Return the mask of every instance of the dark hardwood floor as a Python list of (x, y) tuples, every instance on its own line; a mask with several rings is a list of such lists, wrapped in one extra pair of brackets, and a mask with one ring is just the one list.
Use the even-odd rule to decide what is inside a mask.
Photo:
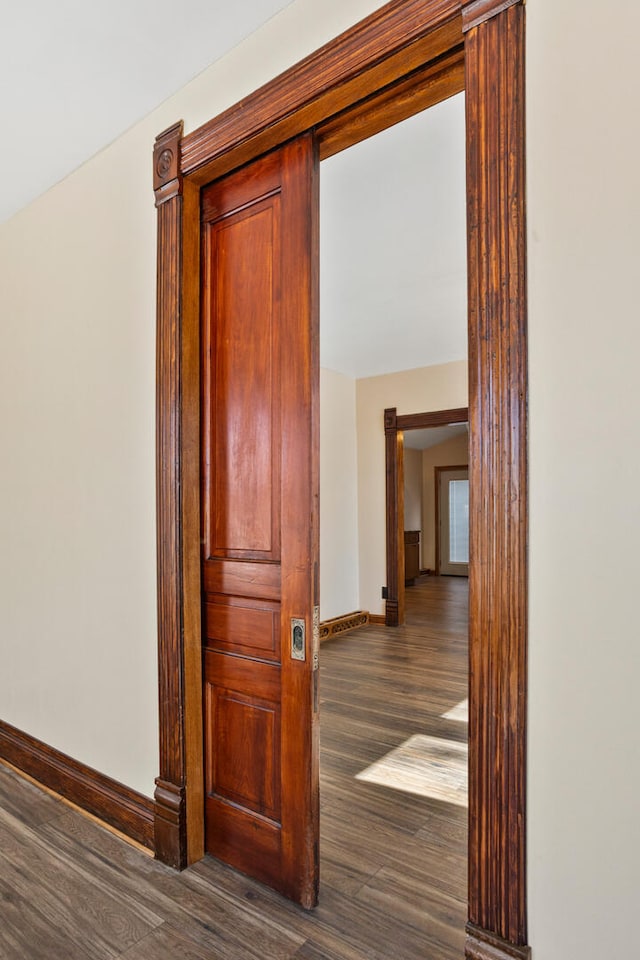
[[(448, 744), (455, 764), (466, 736), (466, 723), (443, 716), (467, 696), (467, 581), (451, 578), (424, 578), (407, 591), (407, 626), (394, 630), (372, 625), (326, 642), (321, 649), (321, 864), (321, 901), (310, 914), (208, 857), (179, 875), (0, 765), (0, 959), (5, 960), (79, 960), (121, 957), (130, 960), (390, 960), (458, 960), (462, 957), (466, 911), (466, 806), (440, 798), (447, 789)], [(431, 792), (429, 769), (422, 762), (422, 749), (434, 743), (445, 746), (434, 762), (436, 797), (399, 790), (397, 781), (407, 778), (425, 794)], [(357, 777), (385, 758), (384, 785)]]

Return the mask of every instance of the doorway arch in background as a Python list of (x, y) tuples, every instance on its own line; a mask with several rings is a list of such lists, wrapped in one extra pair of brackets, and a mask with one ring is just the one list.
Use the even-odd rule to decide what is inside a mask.
[(400, 453), (400, 438), (405, 430), (430, 428), (468, 422), (469, 418), (469, 409), (465, 407), (439, 411), (402, 415), (398, 416), (396, 408), (387, 408), (384, 412), (386, 487), (386, 570), (387, 592), (385, 612), (385, 625), (396, 626), (404, 624), (405, 606), (404, 550), (404, 522), (403, 458)]

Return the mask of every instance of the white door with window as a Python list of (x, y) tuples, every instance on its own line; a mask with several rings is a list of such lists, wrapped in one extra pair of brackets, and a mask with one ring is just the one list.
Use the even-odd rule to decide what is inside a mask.
[(468, 576), (469, 550), (469, 489), (468, 468), (446, 468), (438, 470), (439, 536), (439, 573), (445, 575)]

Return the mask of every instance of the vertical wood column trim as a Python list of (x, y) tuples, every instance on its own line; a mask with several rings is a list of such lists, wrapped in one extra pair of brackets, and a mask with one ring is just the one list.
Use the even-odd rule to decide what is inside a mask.
[(526, 286), (524, 110), (524, 6), (517, 3), (470, 28), (465, 36), (467, 117), (469, 288), (470, 482), (472, 500), (470, 514), (470, 740), (469, 931), (467, 957), (520, 955), (496, 951), (499, 940), (523, 947), (527, 940), (525, 813), (527, 625)]
[(402, 622), (399, 596), (400, 588), (404, 586), (404, 579), (400, 583), (398, 558), (400, 547), (398, 531), (400, 511), (399, 500), (399, 481), (397, 415), (397, 408), (387, 408), (384, 412), (386, 492), (387, 511), (386, 516), (387, 595), (386, 602), (386, 618), (385, 622), (387, 626), (397, 626)]
[(186, 772), (185, 768), (183, 658), (183, 595), (181, 549), (182, 529), (180, 503), (181, 477), (181, 444), (180, 427), (181, 389), (182, 209), (182, 178), (179, 173), (179, 145), (184, 126), (180, 122), (159, 135), (154, 146), (154, 188), (158, 213), (157, 364), (156, 448), (157, 504), (159, 704), (160, 774), (156, 781), (154, 829), (156, 857), (171, 866), (182, 869), (186, 864), (186, 826), (184, 808)]

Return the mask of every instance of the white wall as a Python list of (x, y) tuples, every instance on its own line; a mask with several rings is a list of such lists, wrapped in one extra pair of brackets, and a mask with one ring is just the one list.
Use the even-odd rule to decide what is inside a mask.
[(633, 0), (616, 0), (604, 6), (594, 0), (529, 0), (527, 59), (530, 383), (530, 590), (529, 865), (530, 938), (536, 960), (593, 960), (634, 955), (639, 888), (640, 832), (638, 827), (640, 698), (637, 693), (640, 668), (638, 613), (640, 446), (628, 440), (640, 437), (640, 407), (636, 393), (640, 333), (637, 278), (640, 259), (638, 165), (640, 129), (637, 39), (640, 34), (640, 6)]
[(359, 609), (357, 484), (356, 397), (355, 380), (342, 374), (323, 368), (320, 372), (320, 616), (323, 621)]
[(452, 363), (425, 367), (399, 373), (361, 379), (356, 382), (358, 449), (358, 501), (360, 541), (360, 607), (374, 614), (383, 614), (384, 604), (381, 598), (381, 587), (386, 584), (386, 528), (384, 408), (396, 407), (399, 415), (467, 406), (467, 365), (465, 360)]

